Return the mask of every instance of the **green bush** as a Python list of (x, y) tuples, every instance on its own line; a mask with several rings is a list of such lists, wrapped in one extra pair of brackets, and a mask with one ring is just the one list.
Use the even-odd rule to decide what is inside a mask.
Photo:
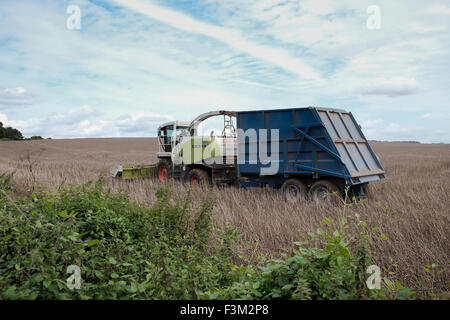
[[(327, 238), (328, 245), (322, 249), (306, 247), (306, 243), (298, 243), (298, 249), (278, 260), (272, 260), (259, 267), (248, 264), (237, 266), (232, 264), (234, 243), (238, 237), (234, 228), (215, 229), (212, 223), (212, 201), (205, 201), (195, 209), (189, 193), (179, 200), (173, 199), (170, 187), (162, 187), (157, 192), (157, 202), (150, 208), (130, 202), (129, 197), (123, 192), (113, 193), (103, 187), (102, 182), (76, 187), (69, 186), (53, 192), (38, 192), (29, 197), (15, 198), (9, 185), (10, 176), (2, 175), (0, 179), (0, 299), (262, 299), (354, 299), (383, 297), (383, 291), (367, 291), (365, 284), (366, 277), (365, 268), (370, 260), (362, 244), (354, 255), (348, 249), (345, 232), (318, 231), (319, 235)], [(70, 264), (81, 267), (81, 290), (70, 290), (67, 286), (67, 268)]]
[(8, 140), (21, 140), (24, 138), (23, 137), (22, 133), (18, 130), (14, 128), (10, 127), (3, 127), (3, 123), (1, 122), (0, 122), (0, 139), (5, 141)]
[[(205, 202), (198, 211), (192, 212), (189, 195), (182, 201), (172, 204), (170, 188), (161, 188), (157, 193), (158, 201), (151, 209), (131, 203), (125, 193), (113, 194), (103, 188), (101, 183), (79, 187), (69, 187), (53, 193), (33, 194), (32, 199), (22, 199), (13, 201), (5, 190), (0, 195), (0, 290), (2, 299), (71, 299), (75, 298), (112, 299), (187, 299), (198, 298), (197, 292), (208, 289), (220, 282), (231, 254), (224, 250), (217, 250), (211, 254), (206, 254), (211, 233), (211, 203)], [(66, 285), (66, 268), (70, 265), (81, 266), (82, 285), (80, 290), (70, 291)]]
[(233, 266), (231, 271), (235, 280), (231, 286), (204, 293), (204, 298), (223, 299), (299, 299), (306, 300), (329, 299), (357, 299), (384, 298), (387, 290), (369, 290), (366, 285), (367, 274), (366, 269), (372, 263), (365, 247), (364, 242), (360, 241), (355, 254), (350, 253), (346, 240), (347, 236), (344, 231), (346, 227), (346, 221), (342, 220), (341, 231), (334, 231), (330, 228), (327, 233), (321, 229), (317, 229), (317, 234), (310, 234), (312, 240), (324, 236), (328, 244), (322, 249), (310, 247), (309, 241), (295, 244), (299, 247), (288, 254), (283, 254), (283, 259), (273, 259), (257, 270), (252, 266)]

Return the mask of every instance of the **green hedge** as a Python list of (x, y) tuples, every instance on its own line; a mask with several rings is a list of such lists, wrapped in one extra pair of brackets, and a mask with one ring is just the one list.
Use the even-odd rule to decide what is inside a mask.
[[(125, 192), (113, 193), (103, 187), (102, 182), (75, 187), (69, 186), (54, 192), (38, 192), (29, 197), (16, 198), (8, 182), (9, 176), (3, 175), (0, 180), (0, 298), (5, 299), (248, 299), (350, 299), (383, 298), (387, 293), (383, 290), (367, 290), (365, 283), (367, 276), (365, 269), (370, 260), (362, 244), (355, 254), (349, 252), (344, 232), (318, 231), (319, 235), (327, 238), (328, 245), (324, 249), (311, 248), (299, 243), (298, 249), (278, 260), (265, 261), (261, 267), (245, 263), (241, 266), (232, 265), (234, 243), (238, 237), (234, 228), (216, 229), (212, 223), (212, 203), (206, 200), (194, 210), (189, 192), (180, 200), (174, 200), (170, 187), (162, 187), (157, 192), (157, 201), (151, 208), (131, 202)], [(69, 290), (66, 284), (68, 265), (78, 265), (81, 269), (81, 289)]]

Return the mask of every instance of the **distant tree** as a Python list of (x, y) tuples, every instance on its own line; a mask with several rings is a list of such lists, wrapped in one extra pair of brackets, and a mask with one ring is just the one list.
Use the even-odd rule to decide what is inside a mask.
[(0, 122), (0, 139), (5, 138), (5, 130), (3, 126), (3, 124), (4, 123)]
[(41, 136), (32, 136), (28, 139), (33, 140), (42, 140), (45, 139)]
[(4, 127), (2, 122), (0, 122), (0, 139), (19, 140), (23, 140), (24, 137), (20, 131), (14, 128), (10, 127)]
[(23, 136), (21, 132), (20, 131), (16, 129), (11, 127), (8, 127), (5, 129), (6, 133), (6, 138), (13, 140), (23, 140)]

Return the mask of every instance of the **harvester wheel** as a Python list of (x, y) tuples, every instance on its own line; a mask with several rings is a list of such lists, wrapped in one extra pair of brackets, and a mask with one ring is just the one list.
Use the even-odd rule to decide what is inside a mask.
[(294, 178), (288, 180), (283, 184), (281, 189), (284, 196), (285, 201), (290, 202), (292, 202), (304, 200), (307, 198), (307, 188), (306, 184), (299, 180)]
[(201, 185), (205, 186), (209, 184), (210, 180), (209, 173), (202, 169), (193, 169), (189, 171), (187, 178), (191, 187), (196, 191), (199, 187)]
[(313, 201), (317, 203), (338, 203), (342, 197), (340, 189), (333, 183), (329, 181), (325, 180), (319, 180), (312, 185), (309, 192), (309, 198)]
[(171, 176), (171, 165), (169, 160), (165, 159), (161, 159), (158, 163), (157, 168), (157, 172), (158, 180), (163, 183), (165, 183)]

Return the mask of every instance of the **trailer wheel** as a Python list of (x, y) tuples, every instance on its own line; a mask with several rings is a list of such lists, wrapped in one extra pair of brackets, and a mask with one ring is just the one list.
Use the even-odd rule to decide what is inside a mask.
[(171, 176), (171, 165), (169, 160), (165, 159), (161, 159), (158, 163), (157, 168), (157, 176), (159, 181), (163, 183), (165, 183)]
[(202, 169), (193, 169), (189, 171), (187, 178), (191, 187), (195, 190), (197, 190), (201, 185), (205, 186), (209, 184), (210, 180), (209, 173)]
[(371, 191), (369, 184), (367, 183), (363, 185), (363, 188), (364, 194), (366, 197), (370, 196), (370, 189)]
[(309, 196), (311, 200), (317, 203), (337, 203), (341, 197), (341, 192), (337, 186), (333, 183), (329, 181), (325, 180), (321, 180), (314, 183), (311, 187), (309, 192)]
[(286, 181), (282, 186), (281, 190), (283, 194), (285, 201), (290, 202), (292, 202), (304, 200), (307, 198), (307, 188), (306, 184), (299, 180), (294, 178)]

